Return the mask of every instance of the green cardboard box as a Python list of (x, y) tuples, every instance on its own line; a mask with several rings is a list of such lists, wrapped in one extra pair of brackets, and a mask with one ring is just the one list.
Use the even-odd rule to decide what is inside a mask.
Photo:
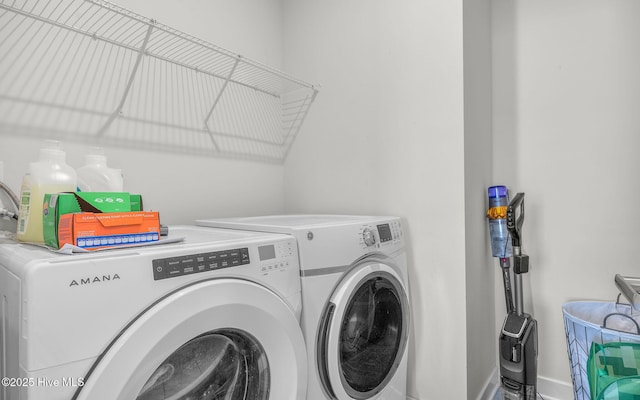
[(142, 199), (141, 195), (137, 194), (130, 194), (130, 198), (131, 210), (129, 211), (143, 211), (143, 206)]
[(58, 225), (61, 215), (72, 213), (85, 212), (101, 213), (116, 212), (142, 211), (142, 200), (140, 195), (133, 195), (127, 192), (63, 192), (65, 193), (45, 194), (43, 205), (43, 231), (45, 244), (54, 248), (58, 248)]

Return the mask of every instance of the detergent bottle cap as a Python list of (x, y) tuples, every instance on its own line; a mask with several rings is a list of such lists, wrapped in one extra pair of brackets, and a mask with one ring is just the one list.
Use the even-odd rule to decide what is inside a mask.
[(78, 190), (84, 192), (88, 191), (109, 192), (123, 192), (123, 183), (122, 170), (107, 167), (107, 158), (102, 148), (96, 147), (91, 147), (85, 158), (85, 165), (81, 167), (77, 170), (78, 174)]
[(64, 163), (66, 157), (65, 153), (62, 149), (62, 142), (55, 140), (46, 140), (44, 146), (40, 149), (39, 156), (39, 160), (42, 161), (59, 162)]
[(91, 147), (88, 152), (85, 156), (85, 165), (102, 166), (106, 167), (107, 162), (107, 158), (104, 151), (101, 147)]

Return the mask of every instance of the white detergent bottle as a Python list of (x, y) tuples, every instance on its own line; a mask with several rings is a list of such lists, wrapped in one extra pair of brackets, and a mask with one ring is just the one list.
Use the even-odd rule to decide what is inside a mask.
[(23, 178), (20, 197), (19, 219), (16, 233), (18, 240), (36, 243), (43, 243), (43, 205), (44, 195), (48, 193), (75, 192), (77, 184), (77, 176), (75, 170), (66, 163), (66, 156), (59, 141), (48, 140), (40, 151), (39, 160), (29, 164), (29, 171)]
[(77, 169), (78, 177), (78, 190), (85, 192), (123, 192), (123, 179), (121, 170), (107, 167), (107, 159), (100, 148), (93, 148), (89, 154), (85, 156), (85, 165)]

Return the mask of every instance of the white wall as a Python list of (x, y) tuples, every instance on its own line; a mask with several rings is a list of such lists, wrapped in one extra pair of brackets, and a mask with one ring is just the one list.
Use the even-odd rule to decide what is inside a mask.
[[(192, 0), (188, 2), (129, 0), (122, 6), (310, 81), (324, 85), (284, 167), (242, 161), (224, 160), (112, 148), (105, 149), (112, 166), (124, 169), (127, 189), (144, 194), (148, 208), (159, 209), (165, 223), (188, 223), (197, 217), (287, 212), (328, 212), (399, 215), (404, 218), (410, 241), (411, 284), (414, 319), (411, 347), (409, 394), (415, 399), (473, 398), (488, 373), (485, 361), (495, 352), (496, 314), (503, 315), (502, 287), (486, 279), (492, 269), (483, 217), (486, 187), (497, 182), (526, 193), (527, 216), (524, 227), (524, 250), (531, 256), (532, 272), (525, 278), (526, 306), (538, 318), (540, 343), (539, 375), (566, 383), (570, 381), (560, 306), (573, 299), (614, 299), (613, 273), (639, 275), (633, 252), (639, 237), (640, 212), (635, 204), (640, 191), (638, 150), (640, 143), (640, 50), (638, 45), (640, 5), (636, 0), (568, 0), (556, 1), (492, 0), (493, 50), (486, 44), (487, 2), (408, 1), (392, 3), (381, 1), (296, 0), (278, 1)], [(5, 180), (17, 191), (28, 161), (35, 159), (40, 142), (7, 135), (0, 137), (0, 160), (5, 161)], [(482, 101), (486, 88), (487, 51), (492, 55), (493, 97), (493, 147), (488, 146), (486, 114), (492, 112)], [(79, 167), (84, 146), (65, 143), (70, 163)], [(198, 194), (186, 204), (176, 201), (178, 189)], [(461, 366), (467, 366), (467, 379), (461, 379)]]
[[(465, 376), (468, 354), (466, 343), (465, 204), (462, 2), (428, 2), (413, 0), (399, 4), (380, 1), (330, 2), (286, 1), (283, 15), (282, 2), (193, 1), (189, 2), (134, 0), (121, 4), (133, 11), (255, 59), (324, 85), (283, 172), (282, 167), (238, 161), (220, 160), (138, 150), (105, 148), (111, 166), (124, 169), (127, 189), (143, 194), (147, 208), (160, 210), (164, 223), (188, 223), (197, 217), (278, 213), (285, 209), (291, 212), (328, 212), (399, 215), (404, 218), (410, 246), (411, 283), (414, 322), (412, 327), (409, 393), (414, 398), (466, 398), (468, 389)], [(7, 135), (1, 138), (0, 159), (5, 161), (5, 180), (17, 191), (28, 161), (36, 159), (39, 141)], [(80, 167), (85, 146), (65, 142), (69, 163)], [(186, 205), (178, 201), (177, 190), (195, 194)]]
[(572, 0), (554, 1), (494, 0), (494, 139), (495, 177), (515, 190), (526, 192), (527, 215), (524, 225), (524, 250), (531, 257), (531, 272), (526, 279), (528, 287), (527, 305), (539, 321), (539, 375), (570, 383), (561, 305), (567, 301), (581, 299), (615, 300), (617, 293), (613, 280), (615, 272), (638, 277), (640, 272), (635, 251), (640, 240), (640, 209), (638, 205), (640, 187), (638, 150), (640, 146), (640, 68), (640, 24), (636, 21), (640, 11), (640, 3), (634, 0)]
[[(159, 211), (162, 224), (189, 224), (200, 218), (215, 216), (252, 215), (281, 212), (283, 207), (283, 179), (282, 166), (271, 165), (231, 160), (220, 160), (203, 157), (104, 147), (110, 166), (123, 169), (125, 177), (125, 190), (142, 194), (145, 209)], [(18, 195), (23, 174), (28, 168), (28, 162), (37, 159), (42, 140), (20, 138), (12, 136), (0, 136), (0, 158), (5, 164), (5, 181)], [(83, 155), (87, 150), (88, 146), (69, 143), (63, 143), (67, 156), (67, 163), (75, 167), (83, 166), (84, 160)]]
[[(220, 216), (269, 214), (282, 212), (284, 206), (283, 167), (259, 163), (176, 154), (115, 148), (106, 148), (105, 152), (112, 167), (121, 168), (125, 175), (125, 189), (143, 195), (146, 208), (160, 211), (162, 224), (192, 223), (197, 218)], [(278, 68), (282, 67), (283, 52), (281, 2), (277, 0), (238, 1), (226, 0), (193, 0), (186, 2), (166, 0), (135, 0), (115, 1), (122, 6), (137, 13), (248, 57)], [(23, 138), (3, 134), (0, 138), (0, 158), (5, 164), (5, 181), (15, 192), (19, 191), (21, 178), (28, 167), (28, 162), (36, 160), (42, 140)], [(80, 167), (84, 161), (82, 156), (88, 147), (66, 142), (64, 146), (68, 156), (68, 162), (75, 167)]]
[(410, 1), (396, 2), (361, 0), (347, 1), (309, 1), (291, 0), (285, 2), (285, 66), (287, 71), (323, 86), (285, 165), (285, 199), (287, 212), (328, 212), (366, 214), (394, 214), (403, 218), (409, 238), (410, 286), (414, 320), (410, 348), (408, 393), (414, 399), (467, 399), (466, 367), (467, 363), (466, 277), (465, 272), (465, 203), (462, 2)]
[(494, 279), (496, 267), (491, 255), (487, 232), (486, 210), (488, 206), (487, 188), (493, 184), (492, 177), (493, 144), (492, 137), (492, 104), (491, 100), (492, 70), (491, 53), (492, 41), (491, 18), (491, 0), (464, 0), (464, 117), (465, 135), (464, 152), (465, 174), (465, 228), (467, 348), (467, 399), (477, 399), (494, 372), (497, 349), (497, 335), (494, 327), (496, 316), (494, 305), (496, 296)]
[(116, 0), (115, 3), (129, 10), (211, 43), (278, 69), (282, 67), (283, 57), (282, 37), (283, 17), (281, 0), (190, 0), (186, 1), (166, 0)]

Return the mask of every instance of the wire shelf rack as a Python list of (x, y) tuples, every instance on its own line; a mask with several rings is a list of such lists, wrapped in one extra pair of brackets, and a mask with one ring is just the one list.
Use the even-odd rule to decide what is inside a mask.
[(0, 134), (28, 135), (102, 144), (282, 163), (302, 125), (318, 92), (318, 87), (204, 41), (102, 0), (0, 0)]

